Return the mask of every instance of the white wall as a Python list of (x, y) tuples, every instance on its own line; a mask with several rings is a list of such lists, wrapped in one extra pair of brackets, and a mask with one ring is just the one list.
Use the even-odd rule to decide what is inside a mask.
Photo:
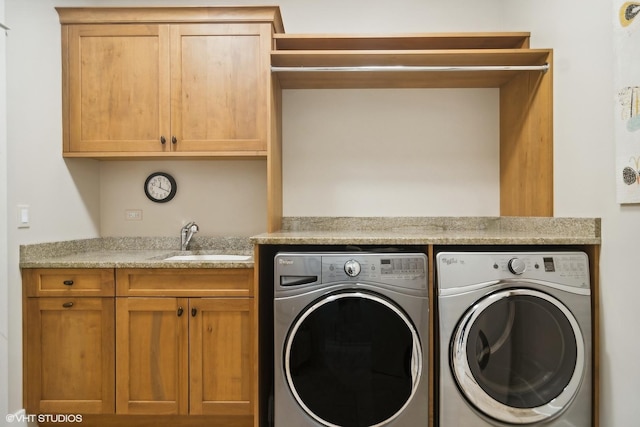
[[(601, 426), (626, 427), (640, 419), (637, 386), (640, 381), (640, 368), (636, 358), (640, 345), (629, 338), (630, 328), (640, 323), (640, 317), (634, 303), (640, 299), (637, 274), (631, 269), (638, 263), (637, 244), (640, 239), (640, 206), (618, 206), (615, 201), (613, 137), (612, 34), (615, 9), (609, 1), (591, 0), (558, 2), (550, 0), (463, 0), (456, 2), (433, 0), (364, 0), (341, 1), (281, 0), (280, 4), (287, 33), (331, 32), (336, 33), (488, 31), (532, 31), (532, 47), (554, 47), (555, 215), (603, 217), (601, 284), (603, 338), (601, 385)], [(496, 151), (496, 94), (495, 90), (460, 92), (448, 91), (286, 91), (284, 97), (285, 215), (395, 215), (400, 213), (383, 202), (395, 185), (407, 192), (397, 199), (402, 212), (409, 215), (475, 215), (497, 213), (496, 158), (486, 154)], [(144, 162), (96, 162), (88, 160), (63, 161), (60, 155), (60, 77), (59, 26), (53, 6), (128, 5), (175, 5), (175, 0), (108, 1), (104, 0), (6, 0), (6, 19), (12, 24), (7, 46), (8, 170), (8, 206), (10, 214), (19, 202), (32, 206), (32, 228), (17, 231), (14, 216), (9, 214), (8, 250), (9, 274), (9, 412), (21, 407), (21, 361), (20, 282), (17, 264), (19, 243), (89, 237), (105, 234), (162, 234), (193, 212), (203, 213), (197, 194), (217, 178), (216, 162), (198, 163), (199, 174), (190, 174), (191, 167), (174, 161), (164, 165), (194, 189), (177, 211), (144, 207), (157, 220), (145, 222), (133, 230), (119, 222), (124, 209), (144, 204), (136, 188), (148, 169), (157, 165)], [(426, 168), (393, 166), (384, 169), (384, 180), (371, 173), (370, 167), (380, 169), (386, 158), (380, 147), (391, 141), (407, 150), (413, 148), (423, 156)], [(255, 196), (255, 205), (244, 205), (244, 210), (263, 210), (263, 188), (253, 177), (263, 172), (254, 164), (241, 167), (248, 176), (243, 188)], [(430, 156), (445, 145), (473, 147), (463, 156), (438, 152), (438, 159), (451, 165), (452, 179), (439, 174), (437, 187), (430, 172), (439, 173)], [(459, 107), (461, 116), (428, 123), (437, 105), (446, 109)], [(185, 1), (180, 4), (260, 4), (264, 1)], [(259, 220), (248, 216), (241, 228), (250, 234)], [(356, 205), (343, 185), (346, 178), (358, 196)], [(461, 203), (443, 198), (454, 181), (457, 187), (450, 190)], [(363, 177), (378, 180), (375, 191), (362, 183)], [(332, 150), (317, 152), (319, 144), (327, 144)], [(402, 115), (397, 112), (409, 105), (417, 106)], [(213, 220), (209, 229), (213, 235), (219, 224)], [(483, 195), (478, 201), (470, 198), (476, 192)], [(196, 184), (200, 173), (207, 184)], [(424, 125), (417, 110), (425, 112)], [(414, 189), (416, 179), (425, 185)], [(419, 191), (417, 200), (408, 197)], [(117, 175), (114, 187), (108, 184)], [(320, 171), (311, 176), (306, 170)]]
[[(0, 415), (8, 413), (8, 401), (9, 385), (6, 379), (8, 375), (8, 300), (7, 241), (6, 237), (7, 223), (7, 211), (6, 207), (7, 193), (7, 171), (6, 94), (6, 51), (5, 32), (0, 28)], [(0, 22), (6, 25), (4, 0), (0, 0)]]

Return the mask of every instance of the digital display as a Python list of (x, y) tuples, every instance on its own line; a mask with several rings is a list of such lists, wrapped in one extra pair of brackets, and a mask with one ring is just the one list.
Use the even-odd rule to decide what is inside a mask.
[(381, 259), (381, 274), (396, 275), (411, 275), (422, 274), (424, 269), (422, 259), (418, 258), (394, 258), (392, 259)]

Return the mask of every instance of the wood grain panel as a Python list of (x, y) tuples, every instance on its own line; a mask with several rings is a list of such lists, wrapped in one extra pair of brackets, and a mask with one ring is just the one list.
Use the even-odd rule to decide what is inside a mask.
[(160, 143), (160, 136), (169, 134), (169, 72), (168, 68), (169, 52), (168, 25), (76, 25), (69, 28), (68, 40), (69, 118), (69, 150), (79, 152), (164, 151), (169, 145)]
[(500, 215), (505, 216), (553, 216), (553, 109), (552, 70), (546, 73), (532, 72), (521, 72), (500, 89)]
[(116, 292), (118, 296), (214, 296), (251, 296), (253, 292), (253, 268), (205, 269), (187, 269), (120, 269), (116, 270), (117, 278), (117, 288)]
[(172, 48), (171, 68), (172, 72), (172, 134), (178, 141), (171, 148), (177, 151), (209, 151), (213, 150), (248, 151), (266, 150), (266, 135), (267, 83), (263, 76), (269, 66), (262, 61), (262, 56), (268, 57), (265, 51), (261, 50), (261, 26), (249, 24), (190, 24), (171, 26)]
[(117, 360), (116, 371), (116, 412), (120, 414), (186, 414), (188, 410), (188, 365), (187, 361), (188, 349), (188, 300), (179, 298), (117, 298), (116, 307)]
[(26, 325), (26, 347), (28, 351), (26, 358), (25, 392), (26, 400), (25, 405), (28, 413), (113, 413), (115, 408), (114, 401), (114, 354), (115, 350), (114, 325), (114, 298), (28, 298), (26, 306), (27, 310)]
[(24, 269), (22, 273), (26, 289), (26, 293), (28, 297), (37, 296), (63, 297), (80, 296), (115, 296), (115, 276), (114, 269)]
[(456, 33), (393, 34), (274, 34), (276, 50), (419, 50), (484, 49), (500, 49), (529, 48), (530, 32), (510, 32), (488, 33), (460, 32)]
[(253, 413), (254, 379), (253, 360), (257, 357), (253, 343), (253, 300), (248, 298), (207, 298), (199, 299), (195, 298), (190, 300), (190, 310), (195, 310), (195, 314), (190, 320), (191, 413), (213, 415), (217, 414), (240, 415)]

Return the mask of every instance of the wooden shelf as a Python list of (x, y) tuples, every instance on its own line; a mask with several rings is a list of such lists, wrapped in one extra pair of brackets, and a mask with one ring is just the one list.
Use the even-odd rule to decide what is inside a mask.
[(412, 34), (274, 34), (275, 49), (279, 51), (288, 50), (429, 50), (442, 49), (446, 50), (457, 49), (525, 49), (529, 47), (530, 32), (507, 32), (503, 33), (436, 33)]
[[(400, 70), (396, 67), (506, 67), (539, 66), (549, 64), (551, 49), (529, 49), (529, 33), (441, 33), (435, 34), (400, 35), (298, 35), (274, 34), (274, 48), (271, 55), (272, 71), (277, 77), (283, 89), (328, 88), (441, 88), (500, 87), (523, 71), (504, 70)], [(354, 70), (355, 67), (392, 67), (389, 71)], [(308, 67), (336, 67), (332, 70), (310, 71)], [(531, 71), (538, 73), (545, 71)]]

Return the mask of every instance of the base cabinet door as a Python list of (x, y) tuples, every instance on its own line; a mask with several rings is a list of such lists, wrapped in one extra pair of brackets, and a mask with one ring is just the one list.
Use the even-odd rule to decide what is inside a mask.
[(254, 357), (253, 340), (253, 321), (254, 317), (253, 298), (192, 298), (190, 302), (190, 324), (189, 328), (190, 342), (190, 412), (194, 414), (215, 415), (248, 415), (253, 413), (253, 394), (256, 361)]
[(188, 300), (180, 298), (116, 298), (116, 335), (117, 339), (116, 382), (116, 414), (140, 414), (157, 415), (186, 414), (188, 410), (188, 313)]
[(116, 355), (116, 414), (158, 415), (251, 415), (254, 411), (254, 386), (255, 368), (253, 324), (254, 318), (252, 298), (160, 298), (131, 297), (117, 298), (116, 307)]
[(75, 414), (108, 414), (114, 412), (114, 363), (114, 298), (97, 298), (57, 297), (55, 298), (27, 298), (26, 307), (25, 396), (27, 412), (31, 414), (45, 413), (52, 414), (60, 413)]

